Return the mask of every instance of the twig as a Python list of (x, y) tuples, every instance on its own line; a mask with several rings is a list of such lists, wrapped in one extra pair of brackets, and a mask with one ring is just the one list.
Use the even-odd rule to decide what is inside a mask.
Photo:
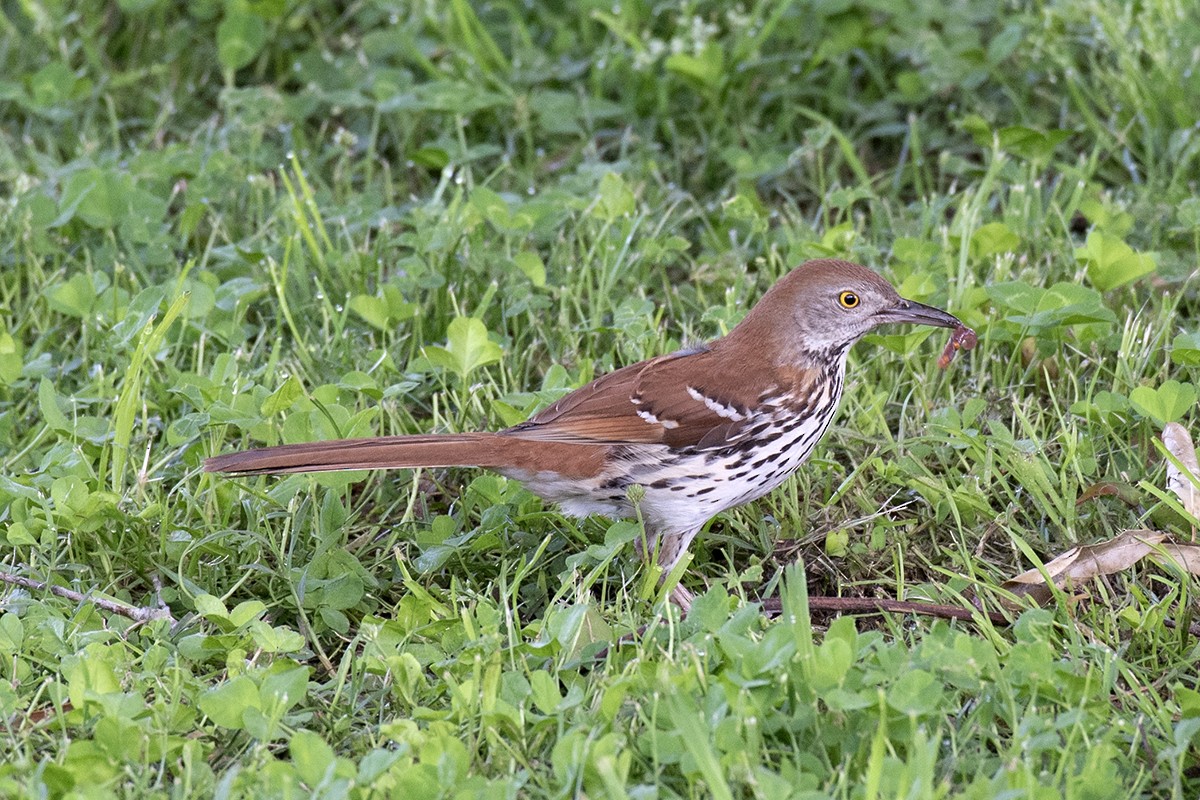
[(48, 591), (57, 596), (79, 603), (91, 603), (106, 611), (127, 617), (137, 622), (145, 622), (157, 619), (165, 619), (175, 622), (168, 608), (149, 608), (127, 605), (114, 601), (87, 595), (64, 587), (43, 582), (0, 571), (0, 582), (40, 591)]
[[(952, 619), (971, 620), (975, 612), (967, 608), (922, 602), (910, 602), (876, 598), (856, 598), (808, 596), (809, 608), (843, 613), (866, 612), (889, 612), (921, 614)], [(1167, 617), (1163, 622), (1164, 626), (1171, 629), (1183, 628), (1195, 638), (1200, 638), (1200, 624), (1182, 625)], [(781, 601), (777, 598), (768, 598), (761, 601), (766, 615), (773, 616), (781, 613)], [(984, 614), (993, 624), (1008, 625), (1012, 621), (1000, 612), (987, 612), (977, 609), (977, 613)]]
[[(844, 613), (864, 612), (869, 613), (891, 612), (920, 614), (971, 621), (978, 612), (995, 624), (1008, 625), (1012, 621), (1000, 612), (974, 611), (968, 608), (923, 602), (911, 602), (877, 598), (855, 598), (811, 596), (807, 598), (809, 608)], [(774, 617), (782, 614), (782, 604), (780, 598), (766, 598), (759, 601), (766, 616)], [(620, 646), (635, 642), (644, 634), (648, 626), (642, 626), (637, 632), (623, 635), (613, 646)], [(604, 660), (611, 648), (606, 646), (592, 657), (594, 661)]]
[(162, 597), (163, 586), (160, 576), (156, 573), (152, 573), (150, 577), (152, 585), (155, 590), (155, 594), (156, 608), (165, 613), (167, 619), (172, 619), (169, 609)]
[[(976, 614), (982, 614), (995, 624), (1007, 625), (1011, 622), (1006, 616), (998, 612), (989, 612), (956, 606), (923, 602), (913, 602), (876, 598), (858, 598), (813, 596), (807, 598), (810, 609), (833, 611), (841, 613), (865, 612), (869, 613), (888, 612), (921, 614), (950, 619), (973, 620)], [(783, 609), (779, 598), (766, 598), (761, 601), (765, 613), (770, 616), (779, 615)]]
[(1200, 625), (1194, 623), (1182, 626), (1175, 622), (1175, 620), (1170, 618), (1164, 618), (1163, 621), (1164, 626), (1171, 629), (1181, 628), (1189, 632), (1193, 637), (1200, 638)]

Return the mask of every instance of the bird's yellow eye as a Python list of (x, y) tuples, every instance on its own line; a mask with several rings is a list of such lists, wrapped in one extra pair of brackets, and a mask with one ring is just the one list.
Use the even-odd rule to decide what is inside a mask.
[(860, 298), (856, 293), (849, 291), (842, 291), (839, 296), (839, 302), (842, 307), (848, 309), (852, 309), (856, 307), (860, 304)]

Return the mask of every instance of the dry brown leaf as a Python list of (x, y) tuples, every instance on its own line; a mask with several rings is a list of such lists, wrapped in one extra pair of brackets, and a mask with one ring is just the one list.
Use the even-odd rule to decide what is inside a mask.
[(1076, 505), (1078, 506), (1102, 496), (1113, 496), (1130, 506), (1140, 505), (1141, 497), (1136, 488), (1129, 484), (1106, 481), (1091, 484), (1076, 500)]
[[(1200, 576), (1200, 545), (1177, 543), (1165, 533), (1147, 530), (1124, 531), (1110, 541), (1074, 547), (1044, 565), (1044, 573), (1060, 588), (1077, 585), (1097, 577), (1126, 570), (1148, 556), (1157, 563), (1167, 565), (1174, 564), (1191, 574)], [(1043, 605), (1049, 602), (1054, 594), (1046, 583), (1042, 570), (1033, 569), (1006, 581), (1002, 587), (1018, 596), (1028, 597)]]
[(1200, 492), (1193, 481), (1195, 476), (1200, 476), (1200, 467), (1193, 442), (1187, 430), (1177, 423), (1171, 422), (1164, 427), (1162, 439), (1166, 448), (1191, 475), (1187, 474), (1168, 459), (1167, 466), (1167, 488), (1176, 494), (1185, 510), (1194, 517), (1200, 517)]

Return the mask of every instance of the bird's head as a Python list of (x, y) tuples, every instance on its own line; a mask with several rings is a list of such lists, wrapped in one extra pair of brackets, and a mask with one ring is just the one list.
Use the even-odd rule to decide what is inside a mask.
[(767, 337), (776, 343), (781, 354), (789, 354), (788, 361), (798, 355), (810, 355), (817, 358), (844, 352), (861, 337), (880, 325), (891, 323), (908, 323), (954, 328), (961, 324), (956, 317), (940, 309), (902, 298), (891, 284), (866, 267), (845, 261), (822, 259), (804, 263), (779, 280), (751, 310), (741, 324), (729, 335), (732, 339), (744, 329), (759, 339)]

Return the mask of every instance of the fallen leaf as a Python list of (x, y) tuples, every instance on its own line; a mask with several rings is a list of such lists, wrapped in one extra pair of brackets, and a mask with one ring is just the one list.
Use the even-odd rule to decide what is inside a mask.
[(73, 710), (73, 706), (70, 701), (63, 701), (61, 708), (56, 710), (53, 706), (45, 706), (41, 708), (30, 710), (26, 718), (28, 722), (34, 725), (39, 725), (48, 720), (54, 717), (58, 710), (65, 714)]
[(1137, 506), (1140, 502), (1141, 498), (1135, 487), (1128, 484), (1104, 481), (1093, 484), (1086, 489), (1076, 500), (1076, 507), (1086, 502), (1102, 496), (1112, 496), (1131, 506)]
[(1177, 543), (1166, 533), (1147, 530), (1133, 530), (1124, 532), (1111, 540), (1095, 544), (1074, 547), (1045, 564), (1042, 569), (1032, 569), (1005, 582), (1002, 587), (1018, 597), (1029, 597), (1042, 606), (1051, 600), (1053, 593), (1046, 581), (1047, 576), (1059, 588), (1078, 585), (1094, 578), (1126, 570), (1148, 557), (1157, 564), (1178, 566), (1193, 575), (1200, 575), (1200, 545)]
[(1193, 517), (1200, 517), (1200, 492), (1197, 488), (1197, 483), (1200, 479), (1200, 467), (1193, 442), (1187, 430), (1179, 424), (1172, 422), (1164, 426), (1162, 439), (1167, 450), (1179, 462), (1179, 466), (1168, 459), (1167, 466), (1167, 488), (1176, 494), (1185, 510)]

